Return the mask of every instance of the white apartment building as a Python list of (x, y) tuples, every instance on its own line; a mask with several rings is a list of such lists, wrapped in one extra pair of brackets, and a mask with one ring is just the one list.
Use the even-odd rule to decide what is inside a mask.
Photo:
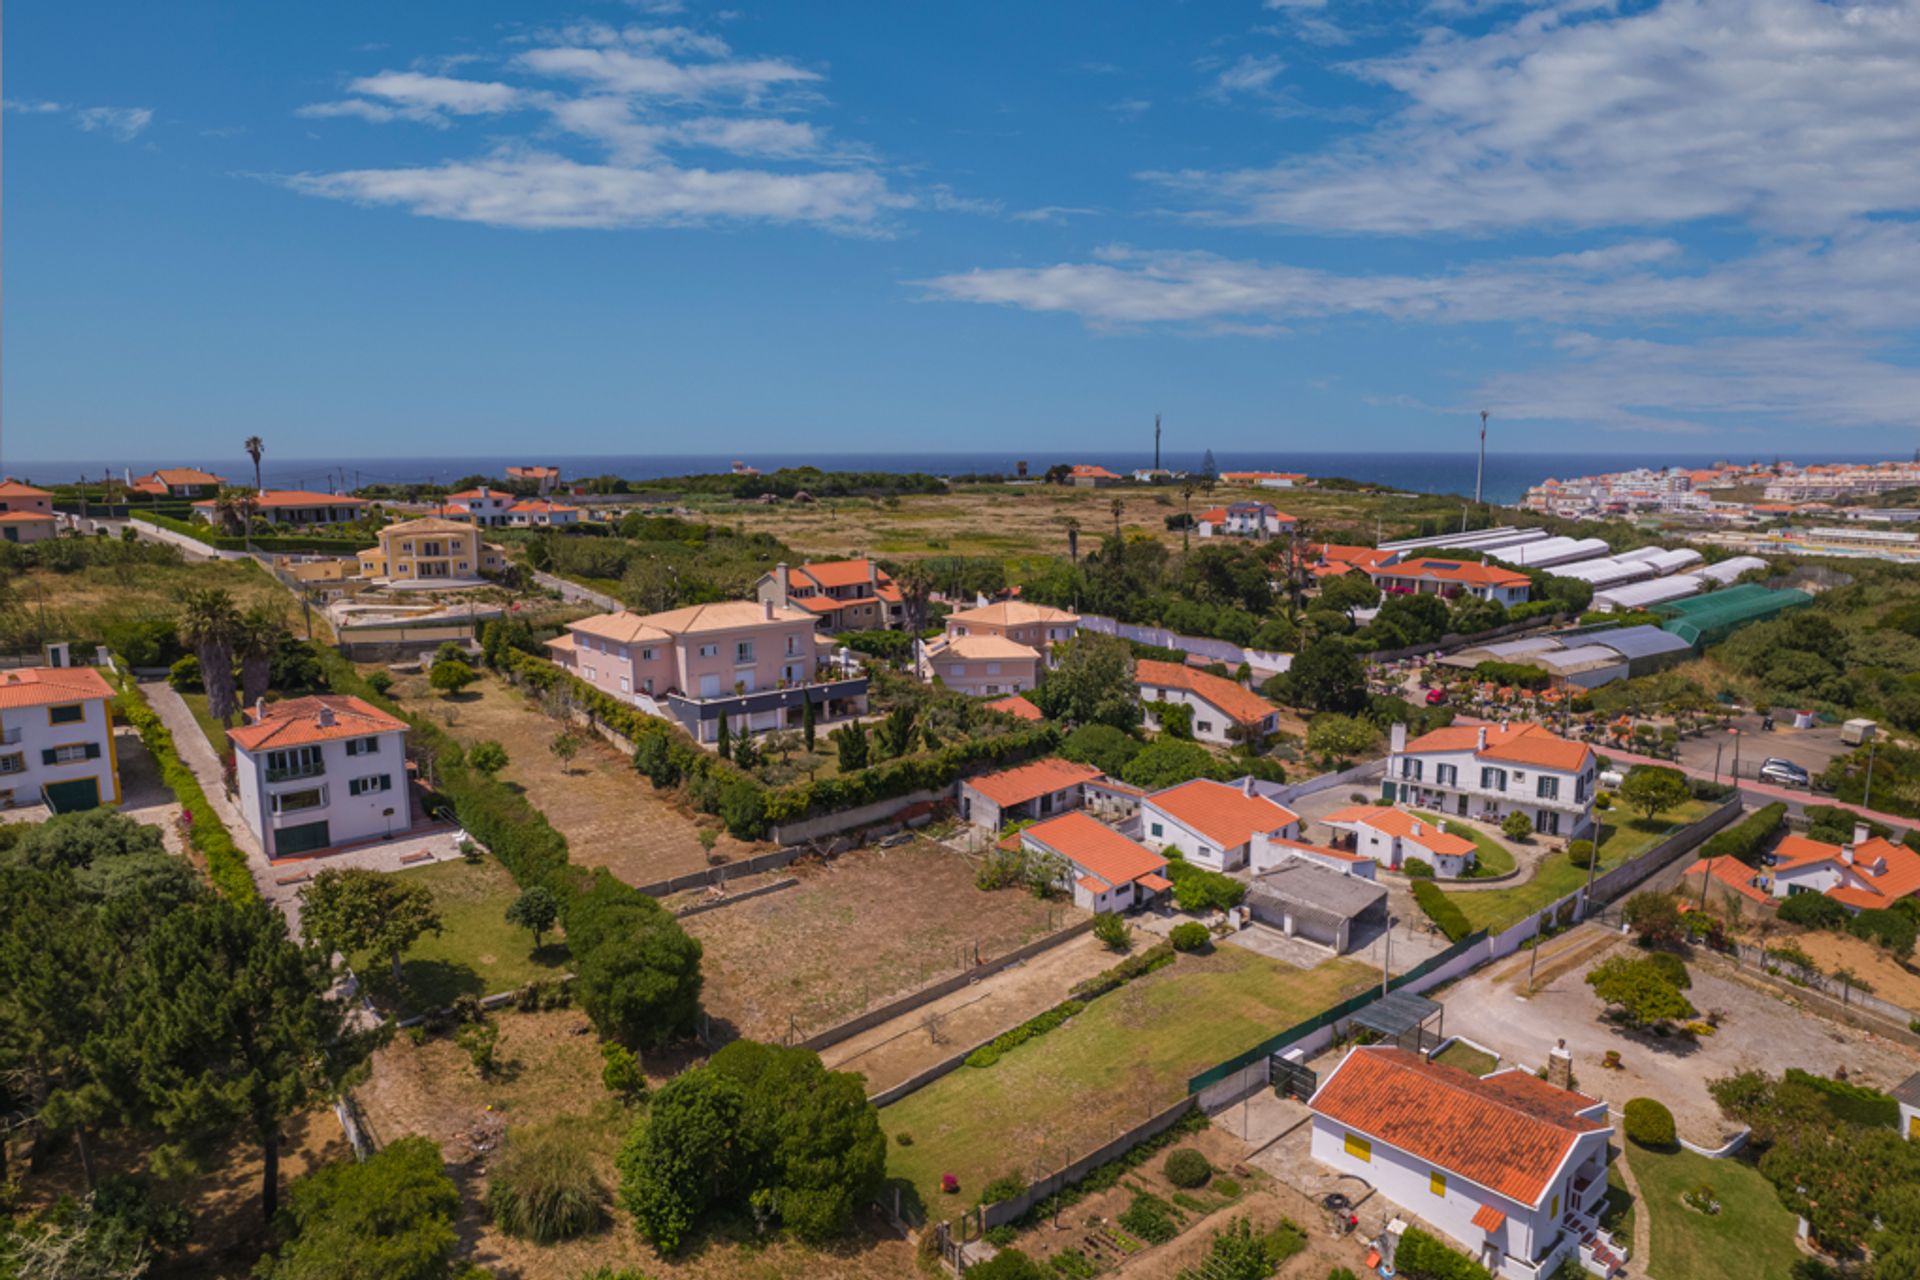
[(357, 697), (328, 694), (255, 705), (243, 725), (227, 732), (233, 747), (241, 813), (270, 859), (316, 852), (355, 841), (385, 837), (407, 831), (413, 822), (406, 767), (406, 724)]
[(35, 667), (0, 672), (0, 808), (44, 804), (55, 812), (71, 812), (119, 802), (120, 793), (110, 710), (114, 689), (92, 667)]
[(1452, 725), (1407, 742), (1405, 725), (1393, 725), (1383, 798), (1431, 811), (1495, 822), (1514, 812), (1525, 814), (1539, 833), (1570, 838), (1590, 838), (1593, 830), (1592, 806), (1596, 790), (1596, 758), (1590, 746), (1565, 740), (1536, 724), (1522, 723), (1507, 725)]

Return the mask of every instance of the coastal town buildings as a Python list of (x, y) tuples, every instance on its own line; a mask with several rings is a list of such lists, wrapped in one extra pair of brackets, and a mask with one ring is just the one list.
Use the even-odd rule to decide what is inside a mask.
[(904, 599), (895, 581), (871, 559), (862, 558), (818, 563), (808, 561), (794, 567), (782, 562), (756, 582), (756, 597), (764, 602), (801, 608), (818, 616), (823, 631), (836, 632), (902, 628), (907, 624)]
[[(366, 500), (348, 495), (327, 494), (309, 491), (265, 489), (245, 496), (244, 505), (253, 517), (275, 525), (313, 526), (349, 523), (361, 518), (369, 505)], [(206, 499), (193, 503), (194, 518), (216, 525), (221, 521), (219, 499)]]
[(388, 525), (377, 532), (377, 546), (359, 551), (360, 576), (381, 585), (447, 587), (479, 585), (485, 574), (498, 573), (506, 567), (506, 556), (499, 547), (485, 542), (474, 523), (435, 517), (428, 517)]

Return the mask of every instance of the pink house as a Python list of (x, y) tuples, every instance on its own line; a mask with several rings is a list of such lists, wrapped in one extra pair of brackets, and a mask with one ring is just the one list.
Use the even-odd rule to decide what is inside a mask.
[(836, 678), (819, 667), (815, 617), (806, 611), (765, 602), (734, 601), (692, 606), (645, 616), (621, 611), (570, 622), (567, 634), (547, 643), (554, 661), (594, 687), (654, 714), (677, 721), (701, 743), (717, 741), (720, 718), (727, 717), (731, 734), (801, 726), (806, 702), (813, 702), (816, 724), (863, 715), (867, 707), (867, 677)]

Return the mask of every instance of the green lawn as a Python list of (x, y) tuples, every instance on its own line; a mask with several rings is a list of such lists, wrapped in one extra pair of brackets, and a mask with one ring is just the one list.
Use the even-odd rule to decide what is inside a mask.
[[(1582, 887), (1588, 881), (1588, 869), (1575, 866), (1564, 852), (1556, 852), (1542, 861), (1531, 880), (1512, 888), (1475, 892), (1453, 891), (1446, 896), (1461, 908), (1473, 928), (1499, 932)], [(1596, 876), (1645, 852), (1672, 831), (1701, 819), (1716, 806), (1704, 801), (1692, 800), (1650, 821), (1612, 811), (1603, 815)]]
[[(1516, 862), (1510, 850), (1499, 841), (1463, 822), (1457, 820), (1444, 827), (1448, 833), (1469, 838), (1476, 846), (1477, 865), (1487, 875), (1502, 875), (1515, 870)], [(1417, 811), (1411, 811), (1415, 817), (1438, 828), (1444, 820), (1438, 815)]]
[[(1229, 944), (1204, 955), (1183, 955), (1172, 965), (1096, 1000), (1070, 1022), (1007, 1053), (992, 1067), (958, 1069), (880, 1112), (891, 1140), (907, 1133), (912, 1145), (889, 1144), (889, 1173), (910, 1182), (936, 1217), (955, 1199), (971, 1205), (987, 1180), (1015, 1168), (1030, 1177), (1040, 1165), (1053, 1170), (1091, 1151), (1182, 1097), (1188, 1079), (1352, 994), (1375, 980), (1370, 966), (1336, 959), (1304, 972)], [(942, 1174), (950, 1173), (961, 1183), (958, 1197), (943, 1197), (937, 1188)]]
[(1476, 1076), (1484, 1076), (1497, 1069), (1498, 1063), (1494, 1057), (1461, 1041), (1456, 1041), (1432, 1059), (1434, 1062), (1466, 1071)]
[[(1671, 1153), (1649, 1152), (1628, 1141), (1625, 1148), (1641, 1192), (1638, 1211), (1647, 1214), (1651, 1233), (1651, 1258), (1642, 1260), (1646, 1274), (1690, 1280), (1786, 1280), (1800, 1253), (1795, 1243), (1796, 1217), (1780, 1204), (1772, 1187), (1754, 1168), (1736, 1159), (1712, 1160), (1683, 1150)], [(1723, 1209), (1715, 1216), (1693, 1210), (1682, 1201), (1683, 1193), (1704, 1183), (1710, 1186)]]
[[(504, 913), (520, 892), (504, 868), (489, 858), (474, 866), (459, 860), (399, 872), (409, 883), (426, 884), (433, 892), (444, 932), (424, 935), (402, 959), (404, 987), (398, 1003), (411, 1012), (444, 1007), (460, 994), (488, 995), (517, 988), (535, 979), (557, 977), (567, 971), (570, 956), (557, 931), (543, 936), (543, 947), (535, 954), (530, 932), (505, 923)], [(368, 973), (366, 958), (358, 957), (354, 967)]]
[(209, 712), (207, 694), (202, 691), (190, 691), (179, 694), (216, 754), (224, 758), (229, 750), (225, 729)]

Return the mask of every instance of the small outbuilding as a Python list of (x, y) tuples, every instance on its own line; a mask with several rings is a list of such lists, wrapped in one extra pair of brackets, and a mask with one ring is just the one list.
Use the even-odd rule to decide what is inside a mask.
[(1388, 892), (1383, 886), (1358, 876), (1343, 874), (1308, 861), (1295, 859), (1253, 879), (1246, 900), (1255, 921), (1281, 931), (1289, 937), (1301, 937), (1344, 954), (1350, 947), (1357, 927), (1386, 927), (1388, 916)]

